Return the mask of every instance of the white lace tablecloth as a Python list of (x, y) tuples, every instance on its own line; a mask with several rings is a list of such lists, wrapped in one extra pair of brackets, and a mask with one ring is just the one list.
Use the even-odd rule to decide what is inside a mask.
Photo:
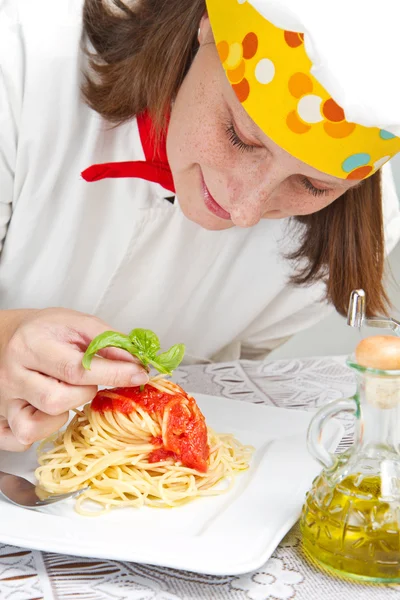
[[(378, 585), (358, 584), (341, 580), (319, 570), (303, 557), (299, 529), (296, 525), (278, 547), (269, 561), (259, 571), (240, 576), (215, 577), (109, 560), (90, 559), (32, 551), (0, 544), (0, 600), (232, 600), (343, 600), (400, 600), (400, 585)], [(355, 383), (352, 373), (344, 366), (344, 358), (315, 358), (311, 359), (256, 362), (241, 362), (207, 365), (197, 365), (179, 369), (175, 374), (175, 380), (188, 390), (251, 402), (289, 408), (296, 410), (319, 406), (339, 397), (346, 397), (354, 393)], [(349, 427), (348, 439), (343, 442), (345, 446), (351, 436)]]

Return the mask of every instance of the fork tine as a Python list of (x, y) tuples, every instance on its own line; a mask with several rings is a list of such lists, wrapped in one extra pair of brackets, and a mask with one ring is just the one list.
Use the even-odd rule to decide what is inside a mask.
[(5, 498), (14, 504), (27, 508), (37, 508), (75, 497), (85, 492), (90, 486), (71, 492), (63, 494), (52, 494), (41, 487), (20, 476), (0, 471), (0, 496)]
[(90, 488), (86, 486), (86, 488), (63, 494), (52, 495), (47, 498), (43, 500), (39, 500), (36, 504), (36, 506), (43, 506), (55, 503), (63, 500), (68, 498), (72, 498), (82, 494), (83, 493)]

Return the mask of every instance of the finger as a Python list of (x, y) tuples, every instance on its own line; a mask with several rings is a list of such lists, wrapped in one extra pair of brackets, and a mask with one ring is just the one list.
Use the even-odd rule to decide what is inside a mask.
[(24, 445), (17, 441), (9, 426), (7, 419), (0, 418), (0, 450), (12, 452), (22, 452), (28, 449), (30, 445)]
[(110, 360), (95, 356), (92, 361), (90, 370), (86, 370), (82, 365), (83, 353), (77, 349), (62, 343), (48, 343), (45, 348), (41, 346), (36, 350), (35, 359), (31, 359), (25, 366), (32, 370), (41, 372), (63, 382), (73, 385), (98, 385), (114, 387), (141, 385), (147, 383), (149, 377), (142, 365), (135, 362), (130, 362), (123, 360)]
[(53, 378), (28, 369), (21, 369), (18, 374), (19, 386), (19, 395), (24, 398), (27, 402), (40, 411), (48, 415), (57, 416), (83, 405), (91, 401), (97, 393), (97, 386), (83, 386), (66, 384)]
[(149, 376), (142, 364), (128, 362), (124, 360), (110, 360), (95, 356), (92, 361), (90, 370), (86, 370), (82, 367), (80, 359), (78, 371), (79, 371), (78, 382), (82, 385), (91, 385), (115, 387), (133, 386), (144, 385), (149, 381)]
[(128, 352), (122, 349), (110, 347), (102, 350), (98, 352), (99, 355), (110, 360), (118, 360), (125, 361), (138, 364), (141, 364), (139, 360)]
[(128, 352), (124, 350), (116, 348), (111, 347), (109, 348), (105, 348), (97, 353), (102, 357), (111, 360), (118, 360), (136, 363), (142, 366), (144, 370), (148, 373), (150, 372), (150, 368), (147, 366), (145, 367), (139, 360), (139, 359), (133, 356)]
[(35, 442), (43, 439), (56, 432), (67, 422), (69, 415), (67, 412), (56, 416), (51, 416), (41, 412), (24, 400), (15, 399), (10, 402), (7, 418), (9, 426), (17, 441), (24, 446), (28, 446)]

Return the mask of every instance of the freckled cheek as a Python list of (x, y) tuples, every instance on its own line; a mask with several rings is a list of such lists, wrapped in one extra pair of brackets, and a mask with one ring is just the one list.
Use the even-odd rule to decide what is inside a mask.
[(234, 163), (234, 156), (222, 122), (213, 118), (209, 118), (214, 116), (214, 110), (209, 114), (203, 113), (197, 121), (191, 125), (190, 129), (186, 138), (185, 150), (193, 161), (208, 166), (215, 169), (226, 169), (229, 165)]
[(169, 155), (171, 166), (181, 170), (194, 164), (198, 164), (218, 170), (223, 170), (228, 168), (232, 161), (227, 143), (221, 132), (221, 125), (209, 124), (203, 119), (203, 125), (199, 126), (199, 121), (181, 130), (169, 140)]
[(193, 134), (193, 143), (191, 151), (194, 161), (202, 165), (207, 166), (213, 169), (222, 170), (226, 170), (233, 163), (232, 154), (227, 147), (227, 142), (224, 138), (223, 131), (221, 134), (221, 127), (215, 126), (211, 128), (199, 128)]

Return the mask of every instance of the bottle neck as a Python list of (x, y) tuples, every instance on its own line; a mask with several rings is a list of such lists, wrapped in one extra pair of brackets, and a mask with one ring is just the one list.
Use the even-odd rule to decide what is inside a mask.
[(361, 417), (360, 421), (362, 446), (376, 446), (382, 450), (386, 447), (389, 452), (400, 454), (400, 377), (380, 377), (363, 373), (360, 377), (358, 392), (361, 410)]

